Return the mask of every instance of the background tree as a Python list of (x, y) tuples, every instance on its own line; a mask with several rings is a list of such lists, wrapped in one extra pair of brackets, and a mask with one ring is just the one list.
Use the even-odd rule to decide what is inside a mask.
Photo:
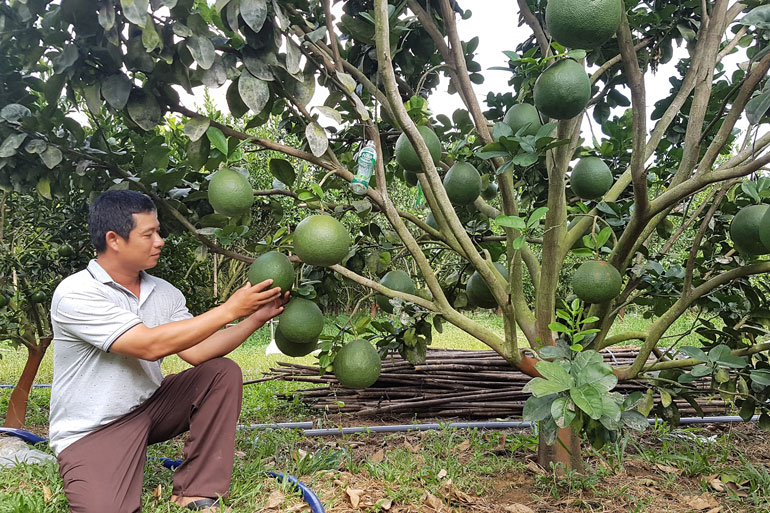
[[(72, 188), (86, 194), (105, 179), (151, 193), (166, 217), (193, 233), (210, 250), (235, 261), (250, 262), (249, 252), (292, 247), (292, 226), (282, 227), (253, 248), (237, 244), (250, 231), (246, 219), (230, 217), (222, 227), (205, 226), (207, 177), (221, 165), (250, 166), (242, 151), (258, 148), (284, 155), (270, 159), (267, 169), (287, 187), (254, 192), (259, 198), (286, 195), (303, 208), (348, 218), (351, 210), (373, 222), (355, 228), (353, 248), (342, 265), (305, 270), (297, 293), (311, 297), (329, 270), (388, 297), (401, 322), (394, 325), (360, 317), (322, 345), (321, 365), (330, 364), (345, 335), (363, 336), (419, 362), (441, 318), (470, 333), (534, 378), (525, 416), (541, 423), (541, 460), (579, 465), (579, 432), (599, 446), (625, 427), (642, 428), (654, 398), (652, 392), (624, 398), (610, 392), (618, 379), (634, 379), (655, 371), (671, 371), (651, 382), (660, 397), (659, 414), (677, 420), (672, 395), (690, 396), (692, 379), (707, 376), (749, 416), (759, 407), (766, 425), (770, 379), (761, 318), (765, 300), (757, 293), (770, 264), (751, 255), (768, 251), (760, 247), (736, 252), (727, 234), (729, 221), (748, 200), (762, 206), (766, 184), (741, 179), (760, 172), (770, 160), (770, 137), (763, 124), (770, 100), (768, 35), (770, 12), (757, 1), (615, 2), (618, 32), (594, 49), (552, 38), (559, 17), (543, 2), (519, 0), (520, 18), (532, 36), (507, 55), (512, 89), (489, 95), (483, 112), (471, 85), (484, 79), (474, 55), (479, 40), (460, 41), (456, 20), (472, 14), (451, 0), (345, 1), (335, 24), (330, 1), (221, 0), (212, 6), (201, 0), (63, 1), (59, 4), (30, 0), (0, 7), (2, 62), (0, 184), (28, 189), (45, 179), (54, 192)], [(434, 223), (394, 204), (391, 192), (401, 170), (391, 157), (401, 131), (414, 148), (422, 173), (416, 174)], [(505, 319), (502, 337), (462, 313), (468, 303), (463, 288), (473, 273), (485, 284)], [(494, 180), (500, 198), (476, 198), (470, 207), (452, 204), (446, 171), (459, 164), (471, 179), (466, 163), (481, 170), (479, 190)], [(226, 86), (231, 119), (193, 111), (180, 104), (178, 86), (190, 92), (201, 86)], [(658, 103), (648, 120), (644, 75), (673, 58), (675, 47), (684, 49), (669, 96)], [(612, 186), (592, 199), (578, 189), (572, 161), (596, 156), (609, 166)], [(661, 339), (677, 318), (694, 307), (705, 348), (658, 349)], [(346, 192), (363, 140), (376, 142), (376, 174), (363, 199)], [(591, 255), (597, 261), (584, 268), (608, 277), (571, 280), (575, 293), (600, 283), (607, 289), (589, 304), (579, 299), (560, 302), (576, 259)], [(394, 257), (404, 257), (422, 293), (408, 294), (384, 287), (376, 280)], [(431, 116), (426, 100), (443, 74), (465, 105), (451, 116)], [(617, 315), (632, 303), (650, 310), (651, 324), (646, 331), (608, 335)], [(631, 366), (613, 371), (595, 351), (631, 340), (641, 341), (640, 355)], [(535, 103), (541, 116), (515, 128), (503, 117), (514, 104)], [(431, 125), (444, 151), (435, 163), (417, 127)], [(579, 129), (589, 107), (604, 136), (589, 141)], [(558, 72), (576, 78), (575, 97), (560, 102), (559, 80)], [(722, 59), (743, 48), (749, 61), (738, 70), (724, 70)], [(691, 249), (676, 262), (669, 250), (681, 235), (691, 236)], [(271, 140), (254, 131), (275, 117), (282, 135)], [(748, 238), (758, 239), (765, 223), (754, 209)], [(70, 113), (85, 105), (91, 126), (84, 130)], [(374, 248), (384, 269), (360, 266)], [(744, 114), (751, 124), (742, 135), (735, 128)], [(107, 135), (102, 126), (113, 118), (119, 130)], [(164, 137), (169, 126), (187, 137)], [(606, 173), (599, 165), (588, 172)]]

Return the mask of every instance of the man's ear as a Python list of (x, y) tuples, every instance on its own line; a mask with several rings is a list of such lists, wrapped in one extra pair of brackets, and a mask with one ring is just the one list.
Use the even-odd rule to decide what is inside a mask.
[(119, 242), (123, 240), (121, 236), (114, 231), (108, 231), (105, 236), (106, 247), (115, 251), (117, 251), (119, 247)]

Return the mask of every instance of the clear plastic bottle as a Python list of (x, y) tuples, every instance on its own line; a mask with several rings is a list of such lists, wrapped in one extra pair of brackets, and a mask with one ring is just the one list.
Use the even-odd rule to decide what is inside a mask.
[(357, 195), (365, 195), (369, 185), (369, 181), (374, 171), (376, 159), (376, 153), (374, 141), (368, 141), (359, 153), (357, 160), (357, 172), (353, 180), (349, 186), (352, 192)]

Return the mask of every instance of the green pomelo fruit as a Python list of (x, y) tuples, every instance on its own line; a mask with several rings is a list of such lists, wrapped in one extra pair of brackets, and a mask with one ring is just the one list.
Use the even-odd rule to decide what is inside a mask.
[(248, 180), (239, 173), (228, 168), (222, 168), (214, 174), (209, 184), (208, 191), (208, 200), (216, 212), (227, 216), (234, 217), (242, 215), (249, 211), (254, 201), (253, 190)]
[(440, 230), (434, 216), (432, 213), (429, 213), (425, 220), (426, 224), (436, 230)]
[(411, 171), (405, 170), (404, 171), (404, 182), (411, 186), (415, 186), (418, 184), (419, 180), (417, 175), (418, 174)]
[(295, 272), (292, 264), (287, 256), (276, 251), (270, 251), (258, 257), (251, 265), (248, 272), (248, 280), (253, 286), (268, 279), (272, 279), (273, 283), (270, 288), (280, 287), (282, 295), (291, 289), (295, 279)]
[(294, 250), (303, 262), (315, 266), (330, 266), (340, 263), (350, 251), (351, 239), (349, 234), (344, 225), (332, 217), (324, 215), (315, 215), (304, 219), (297, 226), (294, 233)]
[(588, 303), (600, 303), (608, 301), (616, 297), (620, 294), (622, 285), (622, 279), (620, 274), (616, 268), (606, 262), (600, 261), (587, 261), (580, 265), (574, 274), (571, 282), (574, 293), (581, 299)]
[(334, 373), (340, 384), (348, 388), (359, 389), (367, 388), (376, 382), (381, 372), (381, 359), (376, 349), (366, 340), (358, 339), (346, 343), (334, 358), (333, 365)]
[(275, 330), (275, 342), (280, 351), (286, 356), (295, 357), (300, 357), (309, 354), (317, 348), (317, 340), (308, 343), (298, 344), (287, 340), (280, 329)]
[(517, 134), (520, 130), (524, 128), (523, 135), (535, 135), (542, 125), (537, 109), (533, 105), (525, 103), (513, 105), (507, 112), (504, 117), (503, 122), (509, 125), (512, 129), (514, 134)]
[(29, 300), (33, 303), (42, 303), (47, 300), (47, 295), (42, 291), (37, 291), (35, 292), (29, 296)]
[(481, 195), (484, 200), (489, 201), (493, 200), (496, 196), (498, 191), (498, 185), (494, 182), (490, 182), (487, 188), (482, 191)]
[(569, 48), (589, 50), (600, 46), (617, 32), (622, 19), (623, 5), (622, 0), (549, 0), (546, 7), (546, 25), (553, 38), (561, 44)]
[(607, 165), (600, 159), (596, 157), (586, 157), (579, 160), (571, 173), (570, 180), (572, 190), (580, 199), (591, 200), (600, 198), (613, 186), (613, 176), (611, 171)]
[[(753, 205), (742, 208), (734, 217), (730, 225), (730, 236), (736, 249), (741, 253), (753, 255), (761, 255), (769, 252), (768, 248), (762, 241), (764, 230), (761, 230), (762, 225), (762, 221), (770, 206), (762, 204), (763, 205)], [(767, 234), (763, 238), (768, 239)]]
[(306, 344), (317, 341), (323, 330), (324, 324), (324, 317), (319, 307), (313, 302), (309, 300), (301, 298), (294, 298), (285, 306), (284, 310), (278, 318), (279, 322), (279, 327), (284, 337), (290, 342), (297, 344)]
[(449, 170), (445, 176), (443, 182), (447, 195), (452, 203), (456, 205), (466, 205), (474, 202), (481, 192), (481, 179), (480, 175), (474, 166), (466, 162), (457, 161)]
[[(470, 277), (466, 285), (466, 292), (468, 299), (470, 305), (482, 308), (496, 308), (498, 305), (493, 296), (485, 280), (477, 270)], [(494, 265), (507, 281), (509, 276), (508, 271), (502, 264), (495, 262)]]
[[(392, 290), (406, 293), (416, 295), (417, 291), (414, 283), (410, 276), (403, 270), (392, 270), (385, 274), (380, 281), (380, 284)], [(390, 298), (381, 294), (379, 294), (374, 297), (377, 304), (382, 310), (392, 314), (393, 312), (393, 307), (390, 303)]]
[(668, 218), (664, 218), (656, 227), (656, 232), (660, 237), (665, 239), (671, 237), (675, 230), (675, 226), (673, 221)]
[(60, 257), (67, 258), (74, 256), (74, 250), (72, 246), (66, 243), (59, 246), (57, 252)]
[[(405, 133), (402, 133), (397, 140), (395, 148), (395, 154), (397, 162), (406, 170), (416, 173), (420, 173), (424, 172), (419, 158), (414, 148)], [(432, 129), (426, 126), (419, 126), (418, 130), (428, 148), (429, 152), (434, 164), (440, 162), (442, 149), (440, 140)]]
[(571, 119), (583, 111), (591, 97), (591, 89), (590, 80), (582, 65), (571, 59), (566, 59), (557, 62), (544, 71), (537, 79), (534, 88), (534, 100), (538, 111), (553, 119)]
[(763, 216), (760, 224), (759, 233), (760, 240), (767, 249), (770, 249), (770, 209)]

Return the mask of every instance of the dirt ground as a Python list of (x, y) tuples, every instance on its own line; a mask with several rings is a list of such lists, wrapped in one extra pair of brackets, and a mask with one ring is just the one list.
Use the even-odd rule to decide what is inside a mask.
[[(372, 478), (365, 470), (354, 473), (344, 471), (321, 471), (311, 476), (302, 477), (303, 481), (310, 482), (329, 513), (387, 512), (392, 513), (533, 513), (572, 512), (632, 513), (653, 512), (696, 513), (770, 512), (770, 490), (756, 490), (757, 482), (722, 482), (723, 474), (693, 473), (685, 468), (649, 461), (629, 450), (620, 466), (613, 468), (598, 457), (588, 457), (587, 464), (588, 472), (566, 478), (556, 476), (535, 464), (535, 454), (521, 449), (511, 452), (504, 446), (494, 451), (522, 462), (522, 471), (494, 475), (483, 493), (477, 494), (459, 488), (449, 479), (445, 479), (438, 493), (424, 492), (418, 503), (398, 504), (388, 498), (387, 491), (394, 484)], [(722, 466), (743, 465), (736, 454), (741, 453), (754, 465), (767, 473), (770, 463), (770, 435), (751, 424), (712, 425), (698, 433), (702, 437), (719, 437), (729, 431), (736, 449)], [(388, 452), (405, 446), (419, 448), (424, 433), (409, 433), (396, 436), (373, 435), (352, 443), (340, 442), (339, 446), (352, 451), (356, 459), (387, 458)], [(300, 499), (286, 497), (276, 486), (263, 513), (310, 511)], [(312, 451), (329, 443), (317, 439), (308, 441), (306, 451)], [(637, 436), (637, 442), (654, 450), (657, 442), (646, 440), (647, 434)], [(757, 494), (765, 497), (761, 504), (751, 504)], [(417, 449), (414, 457), (420, 460), (421, 455)]]

